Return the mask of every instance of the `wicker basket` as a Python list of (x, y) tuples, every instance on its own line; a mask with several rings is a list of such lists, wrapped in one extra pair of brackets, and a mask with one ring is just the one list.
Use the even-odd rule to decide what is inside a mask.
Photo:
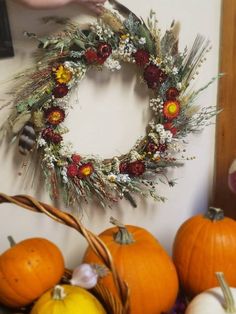
[(79, 220), (78, 220), (73, 216), (54, 207), (44, 203), (40, 202), (32, 197), (25, 195), (9, 196), (0, 192), (0, 203), (12, 203), (14, 204), (35, 212), (43, 213), (50, 217), (51, 219), (75, 229), (82, 235), (85, 237), (93, 251), (100, 257), (106, 267), (111, 271), (116, 288), (118, 297), (114, 297), (106, 287), (101, 284), (97, 284), (95, 288), (91, 291), (100, 301), (102, 303), (108, 314), (129, 314), (129, 289), (116, 270), (110, 253), (105, 244), (101, 241), (99, 237), (95, 235), (84, 227)]

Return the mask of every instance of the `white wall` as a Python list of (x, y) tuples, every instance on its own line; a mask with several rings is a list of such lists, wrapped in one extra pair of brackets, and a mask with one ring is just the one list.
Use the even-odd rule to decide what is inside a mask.
[[(161, 186), (160, 193), (169, 199), (164, 203), (157, 203), (150, 199), (146, 201), (138, 201), (138, 208), (134, 209), (125, 201), (120, 202), (118, 206), (105, 210), (91, 206), (87, 207), (82, 219), (86, 227), (97, 233), (109, 226), (109, 217), (113, 215), (125, 223), (140, 225), (150, 230), (170, 252), (175, 232), (181, 223), (188, 217), (197, 212), (205, 210), (208, 205), (212, 190), (214, 150), (214, 136), (215, 128), (213, 124), (198, 135), (190, 136), (187, 151), (189, 156), (196, 156), (196, 160), (186, 162), (185, 166), (172, 172), (173, 177), (178, 179), (178, 183), (173, 189), (166, 186)], [(128, 151), (138, 137), (143, 134), (147, 121), (147, 100), (138, 97), (134, 89), (133, 75), (128, 74), (128, 80), (124, 80), (125, 70), (120, 73), (107, 77), (107, 74), (91, 75), (80, 85), (78, 92), (79, 101), (68, 119), (70, 130), (69, 138), (78, 147), (80, 152), (90, 152), (99, 154), (105, 157)], [(149, 0), (145, 1), (135, 0), (121, 1), (138, 15), (146, 19), (151, 8), (156, 11), (163, 31), (170, 26), (173, 19), (181, 21), (180, 47), (191, 46), (195, 37), (199, 33), (204, 35), (212, 41), (212, 49), (198, 79), (195, 84), (196, 88), (202, 86), (218, 73), (219, 30), (220, 16), (220, 0)], [(6, 238), (10, 233), (18, 241), (27, 237), (42, 236), (52, 240), (60, 246), (64, 253), (68, 267), (72, 267), (79, 263), (86, 244), (82, 237), (74, 231), (58, 224), (41, 215), (32, 213), (12, 205), (0, 205), (0, 252), (9, 247)], [(31, 61), (31, 54), (34, 48), (33, 42), (23, 37), (21, 33), (25, 30), (43, 35), (55, 30), (55, 26), (45, 26), (40, 23), (39, 17), (53, 15), (71, 16), (78, 19), (82, 22), (88, 22), (88, 16), (79, 7), (72, 5), (59, 10), (44, 11), (31, 11), (9, 1), (8, 5), (15, 51), (15, 58), (0, 60), (0, 86), (1, 90), (0, 99), (7, 98), (3, 93), (12, 83), (3, 83), (18, 71), (27, 67)], [(42, 185), (24, 189), (21, 177), (17, 175), (20, 170), (21, 158), (15, 151), (15, 147), (5, 142), (0, 146), (0, 191), (11, 195), (23, 193), (32, 195), (45, 202), (52, 203)], [(199, 104), (205, 106), (216, 104), (217, 84), (214, 84), (199, 97)], [(1, 122), (5, 119), (8, 109), (0, 111)]]

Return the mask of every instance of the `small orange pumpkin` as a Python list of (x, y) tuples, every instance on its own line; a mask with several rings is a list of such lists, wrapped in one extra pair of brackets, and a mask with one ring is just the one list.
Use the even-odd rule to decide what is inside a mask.
[[(174, 304), (178, 291), (178, 280), (175, 266), (166, 252), (159, 243), (149, 232), (142, 228), (135, 226), (125, 226), (114, 221), (118, 226), (106, 230), (98, 236), (105, 243), (113, 258), (115, 266), (122, 279), (127, 283), (130, 290), (130, 314), (159, 314), (162, 312), (167, 312)], [(90, 247), (88, 248), (83, 261), (90, 263), (103, 264), (93, 252)], [(115, 288), (110, 274), (101, 279), (103, 284), (114, 294), (116, 294)]]
[(191, 297), (192, 297), (206, 290), (214, 287), (218, 285), (215, 275), (216, 272), (223, 272), (228, 280), (228, 284), (232, 287), (236, 287), (236, 222), (232, 219), (224, 217), (224, 212), (220, 209), (214, 208), (210, 208), (205, 215), (200, 214), (192, 217), (183, 223), (179, 229), (176, 235), (173, 247), (173, 259), (176, 266), (180, 282), (186, 293)]
[(58, 247), (48, 240), (41, 238), (31, 238), (20, 242), (3, 253), (0, 257), (0, 302), (8, 307), (17, 308), (29, 304), (44, 293), (48, 289), (53, 287), (61, 278), (64, 272), (64, 259)]

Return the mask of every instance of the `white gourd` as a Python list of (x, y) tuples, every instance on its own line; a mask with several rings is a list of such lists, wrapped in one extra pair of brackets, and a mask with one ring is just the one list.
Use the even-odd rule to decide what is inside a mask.
[(220, 272), (217, 272), (216, 275), (220, 285), (219, 287), (212, 288), (201, 293), (194, 298), (189, 304), (186, 310), (185, 314), (228, 314), (226, 313), (236, 314), (236, 288), (229, 288), (229, 287), (224, 278), (224, 274)]

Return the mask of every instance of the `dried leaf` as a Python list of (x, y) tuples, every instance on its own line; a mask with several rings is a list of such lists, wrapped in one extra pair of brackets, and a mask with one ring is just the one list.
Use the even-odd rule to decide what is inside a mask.
[(139, 33), (140, 37), (144, 37), (146, 40), (146, 45), (148, 50), (151, 54), (155, 54), (155, 45), (154, 43), (150, 32), (145, 24), (140, 24), (139, 27)]
[(75, 44), (82, 49), (85, 49), (85, 45), (84, 42), (76, 38), (73, 40), (74, 44)]

